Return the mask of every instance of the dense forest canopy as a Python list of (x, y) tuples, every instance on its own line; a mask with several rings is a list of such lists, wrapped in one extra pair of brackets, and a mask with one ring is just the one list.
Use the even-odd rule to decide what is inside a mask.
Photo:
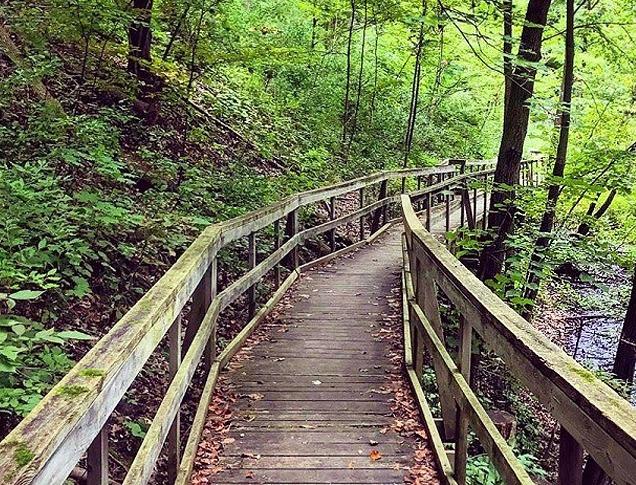
[[(568, 268), (601, 292), (600, 299), (622, 320), (628, 302), (629, 284), (624, 277), (636, 262), (636, 200), (633, 193), (636, 156), (636, 6), (635, 0), (473, 1), (353, 0), (11, 0), (0, 3), (0, 412), (11, 417), (0, 425), (3, 437), (73, 364), (159, 277), (205, 226), (263, 206), (289, 194), (383, 169), (435, 165), (446, 159), (498, 159), (499, 187), (487, 231), (460, 231), (450, 236), (464, 254), (481, 255), (481, 275), (495, 292), (529, 319), (554, 306), (554, 294), (579, 299), (559, 275)], [(543, 189), (531, 192), (519, 187), (513, 157), (543, 157)], [(605, 369), (609, 381), (633, 379), (633, 347), (623, 348), (627, 361)], [(619, 290), (612, 286), (613, 273), (623, 275)], [(528, 20), (545, 13), (545, 27)]]

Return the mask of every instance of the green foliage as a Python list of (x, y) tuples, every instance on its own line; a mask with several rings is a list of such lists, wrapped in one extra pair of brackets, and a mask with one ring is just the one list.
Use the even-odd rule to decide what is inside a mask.
[[(480, 485), (504, 485), (504, 482), (491, 461), (488, 456), (484, 454), (469, 457), (466, 468), (467, 480), (467, 484)], [(537, 459), (533, 456), (529, 454), (516, 455), (521, 464), (530, 475), (534, 478), (544, 478), (548, 475), (539, 464)]]
[(141, 439), (145, 438), (149, 426), (145, 423), (139, 421), (127, 420), (123, 422), (125, 427), (133, 437)]
[[(93, 338), (86, 334), (76, 331), (57, 331), (51, 328), (47, 329), (41, 324), (17, 315), (0, 315), (0, 411), (13, 412), (19, 415), (26, 415), (41, 398), (72, 365), (72, 361), (62, 349), (61, 345), (70, 340), (83, 340)], [(36, 298), (38, 292), (29, 292), (22, 290), (22, 297)]]

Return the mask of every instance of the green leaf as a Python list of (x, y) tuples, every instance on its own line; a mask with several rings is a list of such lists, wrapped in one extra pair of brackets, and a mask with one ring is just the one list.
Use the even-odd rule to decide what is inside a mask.
[(16, 292), (9, 295), (9, 298), (15, 300), (31, 300), (37, 298), (44, 293), (43, 291), (25, 290), (21, 290)]
[(19, 336), (23, 335), (26, 331), (26, 326), (22, 324), (17, 324), (12, 327), (12, 331), (17, 335)]
[(63, 331), (57, 333), (57, 336), (63, 339), (68, 340), (72, 339), (75, 340), (95, 340), (96, 338), (92, 336), (82, 332), (76, 331)]
[(76, 277), (72, 279), (75, 283), (75, 287), (70, 291), (75, 297), (81, 298), (87, 294), (91, 291), (90, 285), (86, 279), (81, 277)]

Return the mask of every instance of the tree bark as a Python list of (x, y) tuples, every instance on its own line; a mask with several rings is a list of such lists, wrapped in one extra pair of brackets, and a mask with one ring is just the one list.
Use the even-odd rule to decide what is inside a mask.
[(512, 63), (512, 46), (513, 24), (513, 0), (503, 0), (502, 4), (503, 16), (503, 58), (504, 82), (504, 114), (506, 111), (507, 105), (510, 94), (512, 79), (513, 68)]
[(346, 59), (347, 62), (346, 67), (346, 82), (342, 121), (342, 137), (341, 139), (343, 151), (344, 151), (345, 143), (347, 138), (350, 113), (350, 102), (351, 80), (351, 72), (352, 66), (351, 59), (352, 43), (356, 8), (355, 0), (351, 0), (350, 4), (351, 6), (351, 14), (349, 26)]
[[(552, 181), (549, 186), (546, 204), (539, 230), (539, 235), (532, 253), (526, 278), (525, 298), (535, 301), (537, 296), (542, 274), (542, 264), (545, 258), (545, 254), (550, 244), (555, 220), (557, 203), (561, 192), (560, 180), (564, 174), (567, 158), (571, 112), (571, 104), (574, 76), (574, 0), (566, 0), (566, 24), (565, 57), (563, 69), (563, 77), (561, 99), (561, 104), (559, 112), (560, 128), (556, 155), (552, 173)], [(532, 308), (527, 306), (522, 316), (529, 319), (532, 315)]]
[(611, 205), (617, 193), (617, 189), (612, 189), (603, 203), (596, 212), (593, 212), (596, 206), (596, 202), (591, 203), (587, 215), (586, 220), (581, 223), (578, 228), (577, 233), (582, 236), (585, 236), (589, 234), (591, 227), (588, 219), (591, 218), (598, 220), (605, 214)]
[(506, 111), (502, 137), (494, 179), (494, 185), (490, 203), (489, 225), (490, 233), (480, 259), (480, 276), (483, 281), (491, 279), (502, 270), (506, 251), (505, 243), (513, 228), (515, 209), (515, 194), (514, 185), (518, 183), (520, 166), (530, 115), (529, 102), (533, 94), (537, 65), (541, 58), (541, 48), (543, 33), (551, 0), (529, 0), (518, 53), (519, 62), (513, 72), (510, 94)]
[(356, 134), (358, 117), (360, 106), (362, 90), (366, 44), (366, 39), (368, 19), (368, 9), (367, 0), (364, 0), (364, 16), (362, 36), (361, 42), (360, 65), (358, 75), (357, 90), (355, 107), (353, 115), (353, 120), (348, 145), (348, 150), (350, 150)]
[(128, 32), (129, 44), (128, 71), (140, 79), (146, 78), (149, 72), (148, 67), (151, 61), (151, 48), (152, 34), (150, 26), (153, 0), (133, 0), (133, 7), (134, 19), (130, 24)]
[[(420, 25), (418, 40), (416, 48), (415, 63), (413, 75), (409, 113), (404, 141), (404, 153), (403, 166), (405, 169), (408, 165), (408, 161), (411, 149), (417, 114), (419, 97), (421, 74), (421, 61), (424, 39), (424, 20)], [(422, 1), (422, 17), (426, 16), (426, 3)], [(402, 190), (404, 190), (405, 179), (402, 182)]]

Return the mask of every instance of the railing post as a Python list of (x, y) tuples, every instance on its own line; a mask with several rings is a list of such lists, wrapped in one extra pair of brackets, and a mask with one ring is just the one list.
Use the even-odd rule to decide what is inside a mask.
[[(466, 469), (468, 445), (468, 417), (466, 413), (457, 406), (456, 411), (456, 426), (455, 457), (454, 466), (455, 478), (460, 485), (466, 484)], [(462, 314), (459, 320), (459, 334), (458, 367), (466, 382), (470, 384), (470, 372), (472, 340), (472, 326)]]
[(534, 186), (534, 165), (535, 161), (533, 160), (532, 159), (529, 163), (530, 179), (530, 185)]
[[(335, 219), (336, 199), (335, 196), (330, 198), (329, 216), (332, 221)], [(335, 250), (335, 233), (336, 229), (334, 228), (329, 231), (330, 251), (333, 253)]]
[[(419, 175), (417, 177), (417, 189), (418, 191), (421, 190), (422, 181), (422, 177), (423, 176)], [(422, 199), (419, 199), (417, 203), (417, 210), (420, 211), (422, 210), (422, 203), (423, 205)]]
[[(256, 232), (251, 232), (248, 237), (248, 258), (249, 270), (252, 270), (256, 265), (257, 256), (256, 241)], [(252, 319), (256, 311), (256, 294), (257, 284), (253, 284), (249, 289), (247, 293), (248, 301), (248, 320)]]
[[(172, 423), (171, 423), (167, 438), (167, 470), (169, 483), (174, 483), (176, 479), (180, 463), (180, 411), (179, 409)], [(169, 382), (171, 382), (178, 370), (182, 360), (181, 347), (181, 315), (175, 319), (169, 330)]]
[[(475, 220), (474, 222), (475, 226), (477, 221), (478, 205), (478, 199), (477, 201), (478, 195), (478, 190), (476, 185), (473, 189), (473, 215)], [(477, 180), (474, 181), (477, 183)]]
[(561, 427), (560, 435), (559, 456), (558, 485), (582, 485), (583, 456), (583, 450), (580, 444), (566, 431), (564, 427)]
[[(214, 268), (210, 265), (203, 276), (192, 296), (192, 303), (190, 312), (187, 318), (187, 325), (183, 341), (183, 353), (187, 352), (199, 329), (202, 321), (211, 303), (213, 296), (213, 286), (216, 292), (216, 265)], [(206, 354), (206, 360), (210, 366), (211, 362)], [(216, 263), (216, 258), (213, 259)]]
[(450, 214), (451, 216), (450, 204), (451, 198), (450, 193), (450, 189), (447, 189), (445, 197), (445, 228), (446, 232), (450, 232)]
[[(359, 240), (361, 241), (364, 239), (365, 235), (365, 230), (364, 226), (365, 216), (361, 216), (359, 222)], [(362, 209), (364, 206), (364, 202), (365, 196), (364, 191), (364, 187), (359, 188), (359, 209)]]
[[(298, 230), (298, 209), (295, 209), (287, 215), (286, 228), (286, 236), (288, 240), (292, 238), (297, 234)], [(292, 272), (298, 267), (299, 263), (298, 249), (298, 245), (295, 245), (294, 247), (287, 256), (286, 260), (287, 266)]]
[(431, 193), (427, 193), (426, 196), (426, 230), (430, 232), (431, 228), (431, 208), (432, 198)]
[[(282, 243), (281, 238), (280, 224), (280, 220), (276, 220), (274, 223), (274, 249), (275, 251), (279, 249)], [(277, 263), (274, 268), (274, 276), (275, 288), (280, 287), (281, 281), (281, 270), (280, 263)]]
[[(372, 224), (371, 231), (372, 234), (380, 229), (380, 221), (382, 216), (384, 216), (384, 223), (386, 223), (386, 206), (382, 206), (384, 207), (380, 207), (374, 211)], [(387, 195), (387, 180), (383, 180), (381, 183), (380, 188), (378, 200), (386, 199)]]
[[(411, 266), (412, 271), (415, 266), (417, 282), (417, 286), (414, 290), (416, 303), (421, 307), (426, 318), (441, 341), (445, 342), (439, 307), (437, 291), (437, 287), (432, 275), (426, 271), (426, 264), (420, 264), (420, 261), (416, 259), (416, 264)], [(456, 434), (456, 404), (449, 390), (442, 386), (439, 390), (440, 404), (443, 421), (445, 436), (449, 440), (454, 438)], [(417, 362), (414, 358), (413, 363)]]
[(87, 450), (87, 485), (108, 485), (109, 481), (108, 452), (108, 429), (106, 424), (99, 432)]
[(485, 231), (487, 227), (488, 205), (488, 175), (484, 175), (483, 179), (484, 183), (483, 196), (482, 223), (482, 227)]
[[(207, 293), (209, 300), (205, 308), (208, 309), (217, 292), (217, 262), (218, 260), (216, 255), (212, 260), (206, 273), (208, 289)], [(210, 369), (216, 356), (216, 324), (212, 333), (210, 336), (205, 348), (203, 357), (205, 364), (205, 369), (206, 371)], [(182, 353), (186, 352), (185, 347), (183, 348)]]

